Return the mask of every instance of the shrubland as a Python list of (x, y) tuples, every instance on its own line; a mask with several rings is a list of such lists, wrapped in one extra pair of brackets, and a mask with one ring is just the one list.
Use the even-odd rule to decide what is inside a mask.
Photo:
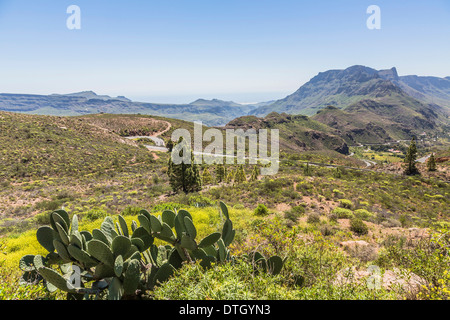
[[(0, 224), (0, 299), (66, 299), (66, 294), (59, 290), (50, 293), (42, 283), (35, 286), (18, 285), (23, 272), (19, 269), (19, 260), (26, 255), (44, 256), (49, 253), (37, 242), (36, 233), (39, 228), (50, 226), (54, 212), (63, 209), (71, 221), (77, 216), (79, 230), (93, 231), (100, 228), (105, 219), (119, 222), (119, 214), (130, 227), (144, 211), (161, 220), (164, 211), (190, 212), (199, 240), (222, 229), (225, 220), (220, 208), (221, 201), (227, 204), (235, 235), (228, 248), (232, 261), (213, 263), (206, 269), (197, 261), (185, 261), (164, 281), (151, 288), (138, 298), (153, 299), (448, 299), (450, 282), (448, 241), (450, 186), (436, 175), (407, 176), (366, 169), (358, 160), (327, 151), (282, 154), (278, 175), (253, 177), (254, 165), (226, 165), (226, 173), (243, 171), (247, 181), (217, 178), (217, 165), (199, 166), (199, 173), (208, 170), (208, 184), (199, 191), (186, 194), (173, 192), (167, 175), (169, 154), (150, 151), (111, 132), (101, 129), (101, 123), (119, 129), (125, 122), (114, 123), (114, 117), (91, 121), (72, 118), (51, 119), (41, 116), (23, 116), (12, 124), (13, 115), (1, 113), (1, 137), (0, 209), (2, 213)], [(279, 256), (286, 259), (281, 272), (276, 275), (257, 269), (250, 258), (256, 251), (265, 257)], [(400, 274), (395, 285), (387, 285), (375, 290), (367, 285), (369, 267), (374, 265), (380, 268), (381, 275)], [(436, 162), (438, 172), (448, 170), (448, 162)], [(420, 277), (420, 284), (412, 288), (407, 286), (409, 279)], [(446, 153), (440, 152), (436, 156), (445, 157)], [(155, 245), (164, 244), (155, 238)], [(329, 164), (342, 166), (337, 170)]]

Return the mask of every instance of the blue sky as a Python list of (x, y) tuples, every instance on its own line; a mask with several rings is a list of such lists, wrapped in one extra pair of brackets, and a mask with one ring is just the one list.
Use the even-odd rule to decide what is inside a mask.
[[(0, 0), (0, 92), (48, 94), (93, 90), (99, 94), (124, 95), (138, 101), (182, 103), (192, 101), (198, 98), (214, 98), (244, 102), (255, 102), (281, 98), (291, 93), (320, 72), (330, 69), (341, 69), (358, 64), (380, 69), (396, 67), (400, 75), (414, 74), (450, 77), (450, 0), (411, 1), (389, 0), (341, 0), (327, 1), (271, 0), (153, 0), (142, 1), (66, 0)], [(70, 30), (66, 28), (67, 7), (74, 4), (81, 8), (81, 30)], [(381, 8), (381, 30), (370, 30), (366, 27), (367, 7), (374, 4)]]

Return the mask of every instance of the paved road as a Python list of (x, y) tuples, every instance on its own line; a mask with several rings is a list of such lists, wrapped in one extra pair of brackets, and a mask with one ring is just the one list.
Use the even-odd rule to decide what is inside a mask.
[(370, 167), (377, 164), (376, 162), (368, 160), (361, 159), (364, 163), (365, 161), (366, 167)]
[[(362, 159), (358, 159), (362, 161), (366, 164), (366, 167), (370, 167), (377, 164), (376, 163), (376, 162), (368, 160)], [(355, 154), (353, 151), (350, 155), (349, 153), (349, 157), (351, 157), (355, 155)]]
[(416, 162), (423, 163), (425, 163), (431, 156), (431, 154), (429, 155), (416, 160)]
[(168, 127), (164, 130), (151, 136), (134, 136), (126, 137), (124, 138), (132, 140), (139, 139), (148, 139), (152, 140), (155, 144), (157, 146), (149, 145), (144, 145), (150, 150), (159, 151), (163, 152), (167, 152), (168, 150), (169, 149), (165, 148), (165, 143), (163, 139), (158, 137), (170, 130), (172, 126), (170, 122), (166, 122), (167, 126)]
[(156, 136), (129, 136), (131, 137), (126, 137), (124, 138), (132, 140), (141, 139), (149, 139), (153, 141), (156, 145), (158, 147), (165, 147), (165, 143), (164, 140)]

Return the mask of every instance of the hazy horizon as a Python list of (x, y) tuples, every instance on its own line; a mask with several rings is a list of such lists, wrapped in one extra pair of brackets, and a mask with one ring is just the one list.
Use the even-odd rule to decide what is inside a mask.
[[(188, 104), (200, 99), (212, 100), (216, 99), (224, 101), (232, 101), (236, 103), (247, 104), (254, 104), (282, 99), (296, 91), (310, 80), (303, 83), (299, 84), (297, 88), (291, 91), (271, 92), (249, 92), (227, 93), (198, 93), (178, 94), (175, 92), (171, 94), (169, 93), (165, 95), (135, 94), (128, 95), (119, 93), (117, 94), (109, 94), (105, 92), (100, 92), (87, 88), (83, 90), (74, 90), (62, 92), (45, 91), (41, 92), (0, 92), (0, 94), (27, 94), (34, 95), (70, 94), (82, 92), (92, 91), (99, 95), (107, 95), (114, 97), (123, 96), (135, 102), (162, 104)], [(420, 76), (445, 77), (426, 74), (415, 74), (414, 75)], [(398, 76), (408, 76), (413, 74), (401, 74), (397, 67)], [(383, 70), (390, 69), (393, 67), (387, 67), (376, 70)], [(320, 72), (324, 72), (329, 70), (320, 70), (315, 76)], [(347, 68), (339, 69), (340, 71)], [(336, 68), (330, 70), (338, 70)], [(365, 66), (370, 68), (372, 66)]]
[[(400, 75), (450, 76), (449, 56), (450, 52), (450, 3), (442, 0), (400, 2), (389, 0), (370, 1), (362, 0), (348, 0), (344, 4), (329, 0), (317, 2), (254, 0), (232, 0), (225, 2), (200, 0), (163, 2), (130, 0), (126, 2), (93, 0), (52, 1), (0, 0), (0, 67), (2, 71), (0, 91), (7, 93), (48, 94), (93, 91), (100, 95), (125, 96), (135, 101), (162, 103), (189, 103), (199, 98), (228, 100), (245, 103), (280, 99), (293, 92), (320, 72), (332, 69), (344, 69), (353, 65), (364, 65), (378, 70), (396, 67)], [(381, 7), (381, 30), (369, 30), (365, 23), (370, 15), (365, 11), (372, 3)], [(81, 30), (69, 30), (66, 25), (68, 7), (73, 4), (81, 8)]]

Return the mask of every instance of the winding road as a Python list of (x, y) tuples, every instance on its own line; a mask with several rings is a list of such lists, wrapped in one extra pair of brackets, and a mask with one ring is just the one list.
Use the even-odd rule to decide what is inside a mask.
[(125, 138), (130, 140), (143, 139), (148, 139), (152, 140), (155, 144), (155, 146), (149, 145), (143, 145), (148, 149), (154, 151), (166, 152), (169, 150), (165, 147), (165, 143), (163, 139), (158, 136), (160, 136), (169, 131), (172, 127), (171, 123), (169, 122), (164, 122), (167, 124), (167, 128), (160, 132), (155, 133), (151, 136), (135, 136), (125, 137)]

